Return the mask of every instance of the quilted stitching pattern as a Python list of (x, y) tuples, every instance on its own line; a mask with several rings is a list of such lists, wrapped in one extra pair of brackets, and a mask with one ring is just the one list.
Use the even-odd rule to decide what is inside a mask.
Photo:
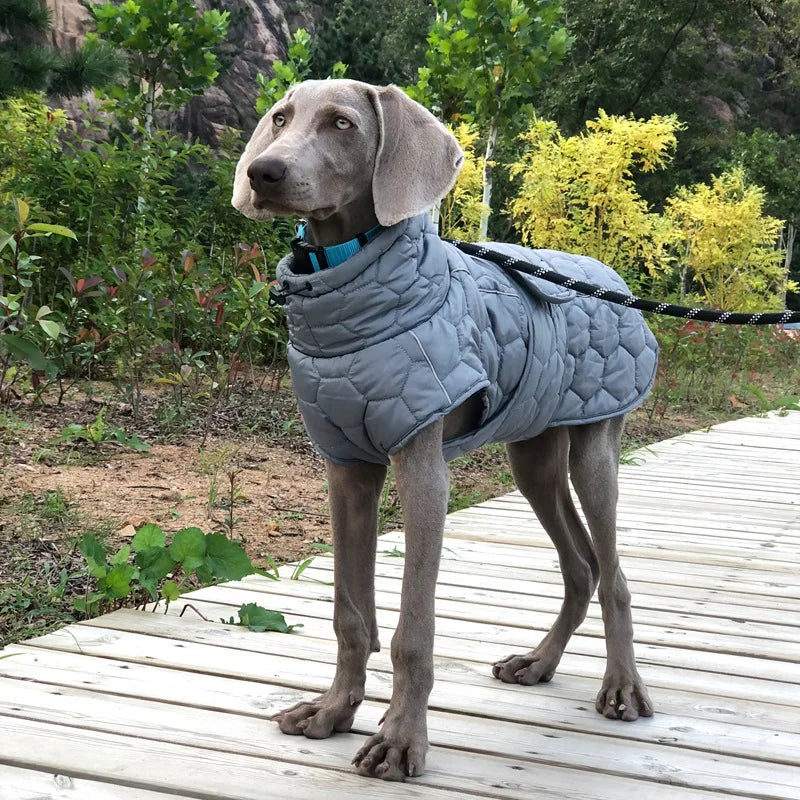
[[(624, 413), (642, 402), (653, 382), (657, 357), (656, 343), (639, 312), (592, 299), (528, 276), (510, 277), (491, 262), (471, 258), (440, 240), (424, 215), (395, 225), (342, 265), (311, 276), (294, 276), (290, 256), (279, 265), (278, 278), (288, 296), (286, 307), (290, 330), (289, 362), (303, 420), (313, 442), (326, 457), (338, 462), (369, 461), (383, 463), (416, 432), (453, 409), (476, 391), (483, 391), (485, 410), (480, 429), (445, 445), (445, 457), (451, 458), (488, 441), (513, 441), (531, 437), (552, 425), (585, 423)], [(491, 244), (496, 249), (600, 285), (624, 289), (624, 281), (608, 267), (593, 259), (548, 250), (528, 250), (513, 245)]]

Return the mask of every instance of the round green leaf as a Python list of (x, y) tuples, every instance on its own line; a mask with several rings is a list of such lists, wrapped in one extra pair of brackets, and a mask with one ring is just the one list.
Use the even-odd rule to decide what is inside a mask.
[(151, 523), (147, 523), (140, 527), (136, 534), (133, 538), (131, 543), (134, 551), (138, 552), (149, 548), (158, 547), (164, 548), (166, 538), (164, 533), (159, 526)]
[(54, 321), (46, 319), (39, 319), (38, 322), (40, 326), (48, 336), (54, 340), (57, 340), (61, 331), (59, 324)]

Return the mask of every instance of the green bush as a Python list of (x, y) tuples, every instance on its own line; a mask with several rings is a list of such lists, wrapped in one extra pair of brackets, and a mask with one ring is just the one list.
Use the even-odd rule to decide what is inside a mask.
[[(269, 306), (264, 289), (292, 233), (287, 222), (253, 223), (229, 205), (234, 173), (242, 143), (234, 131), (224, 137), (217, 151), (155, 129), (143, 151), (141, 130), (107, 129), (87, 113), (81, 132), (64, 133), (63, 146), (54, 146), (51, 129), (31, 126), (13, 139), (28, 165), (26, 170), (6, 169), (3, 189), (27, 200), (36, 219), (65, 226), (76, 234), (72, 241), (48, 237), (28, 242), (29, 257), (51, 267), (35, 272), (27, 298), (38, 307), (48, 306), (63, 333), (47, 351), (60, 379), (109, 376), (130, 385), (135, 403), (144, 377), (161, 376), (173, 381), (188, 366), (217, 383), (221, 366), (234, 367), (242, 362), (268, 363), (281, 351), (285, 336), (283, 318)], [(12, 222), (13, 208), (0, 212), (0, 222)]]

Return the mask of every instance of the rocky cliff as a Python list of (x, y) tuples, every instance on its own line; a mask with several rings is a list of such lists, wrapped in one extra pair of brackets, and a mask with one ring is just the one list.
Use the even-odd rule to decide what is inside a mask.
[[(194, 4), (202, 11), (210, 7), (230, 11), (231, 19), (227, 41), (220, 54), (224, 69), (215, 83), (204, 95), (195, 98), (181, 110), (170, 115), (169, 125), (174, 129), (213, 144), (217, 141), (218, 134), (228, 126), (250, 133), (258, 119), (254, 106), (257, 93), (256, 78), (257, 73), (271, 73), (272, 61), (285, 57), (290, 32), (301, 26), (311, 30), (328, 2), (314, 2), (266, 0), (202, 0)], [(74, 49), (92, 27), (91, 16), (80, 0), (46, 0), (53, 13), (52, 41), (59, 48)]]

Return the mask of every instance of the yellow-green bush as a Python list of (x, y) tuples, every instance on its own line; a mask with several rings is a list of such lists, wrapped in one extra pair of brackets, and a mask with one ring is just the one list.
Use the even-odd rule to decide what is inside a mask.
[[(683, 256), (680, 260), (681, 294), (711, 307), (746, 311), (773, 310), (783, 308), (785, 291), (797, 286), (788, 280), (782, 252), (776, 247), (783, 222), (764, 213), (764, 189), (746, 184), (743, 169), (737, 168), (712, 178), (711, 184), (698, 184), (690, 188), (682, 187), (674, 197), (668, 199), (665, 214), (670, 224), (670, 236), (674, 249)], [(695, 292), (685, 292), (688, 283), (697, 287)]]
[(510, 213), (526, 245), (582, 253), (608, 263), (635, 285), (643, 275), (665, 270), (669, 263), (667, 225), (662, 217), (652, 212), (638, 192), (634, 180), (635, 171), (650, 172), (669, 163), (676, 147), (676, 132), (682, 127), (675, 116), (655, 116), (648, 120), (609, 116), (601, 111), (597, 120), (587, 122), (585, 133), (565, 138), (553, 122), (534, 120), (522, 137), (528, 148), (518, 161), (510, 165), (512, 177), (522, 178), (519, 194), (510, 204)]
[(481, 216), (485, 206), (482, 200), (485, 159), (476, 153), (476, 145), (479, 135), (478, 127), (465, 123), (461, 123), (451, 129), (465, 155), (464, 165), (451, 192), (443, 199), (440, 208), (440, 231), (442, 236), (460, 239), (466, 241), (474, 241), (478, 238)]

